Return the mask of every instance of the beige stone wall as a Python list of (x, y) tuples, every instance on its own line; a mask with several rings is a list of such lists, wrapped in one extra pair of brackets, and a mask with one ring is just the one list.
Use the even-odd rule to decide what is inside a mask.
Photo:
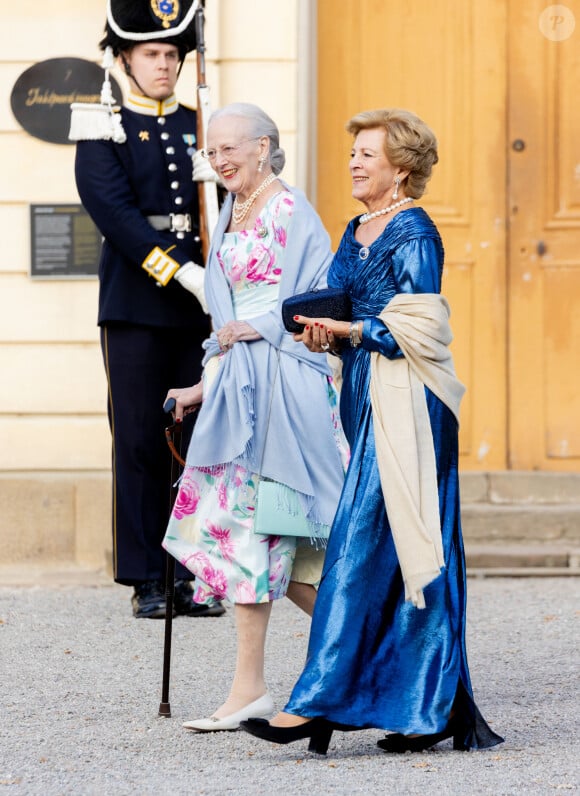
[[(4, 256), (0, 258), (0, 527), (0, 562), (39, 559), (76, 560), (94, 564), (103, 561), (109, 537), (108, 477), (110, 458), (110, 440), (106, 417), (106, 388), (96, 327), (97, 285), (96, 279), (39, 281), (29, 278), (30, 243), (29, 204), (79, 202), (73, 175), (74, 146), (48, 144), (32, 137), (21, 128), (10, 110), (10, 92), (20, 74), (34, 63), (56, 57), (79, 57), (99, 61), (98, 43), (104, 23), (106, 0), (43, 0), (25, 0), (4, 9), (0, 37), (0, 223)], [(297, 148), (297, 133), (306, 104), (298, 101), (299, 81), (308, 84), (299, 68), (297, 29), (309, 15), (310, 0), (209, 0), (206, 4), (207, 76), (215, 106), (238, 100), (258, 103), (278, 122), (287, 156), (286, 180), (296, 182), (301, 155)], [(177, 90), (181, 101), (194, 105), (196, 77), (194, 58), (185, 64)]]

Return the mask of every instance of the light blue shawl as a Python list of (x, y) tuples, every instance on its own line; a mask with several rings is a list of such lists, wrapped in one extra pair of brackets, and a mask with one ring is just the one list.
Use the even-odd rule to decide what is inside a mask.
[[(326, 286), (326, 274), (332, 258), (329, 238), (318, 216), (301, 191), (285, 186), (294, 196), (294, 207), (289, 226), (277, 308), (247, 321), (263, 336), (258, 341), (238, 342), (226, 353), (200, 410), (187, 455), (187, 465), (200, 467), (233, 463), (285, 484), (300, 493), (306, 513), (312, 523), (331, 524), (342, 487), (344, 472), (332, 429), (325, 376), (330, 373), (325, 355), (311, 353), (284, 329), (281, 317), (281, 303), (287, 296)], [(230, 288), (217, 257), (231, 215), (232, 199), (230, 194), (223, 205), (213, 238), (206, 271), (205, 292), (214, 328), (219, 329), (235, 316)], [(220, 351), (214, 331), (204, 345), (206, 352), (204, 363)]]

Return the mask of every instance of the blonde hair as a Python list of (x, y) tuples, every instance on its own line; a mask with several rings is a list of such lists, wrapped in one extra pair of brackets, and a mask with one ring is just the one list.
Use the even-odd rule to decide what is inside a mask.
[(410, 111), (399, 109), (379, 109), (359, 113), (350, 119), (346, 126), (347, 131), (355, 138), (361, 130), (381, 128), (385, 130), (385, 154), (392, 165), (409, 171), (409, 175), (404, 182), (406, 195), (418, 199), (423, 195), (427, 183), (431, 176), (433, 165), (438, 162), (437, 141), (433, 132), (420, 118)]

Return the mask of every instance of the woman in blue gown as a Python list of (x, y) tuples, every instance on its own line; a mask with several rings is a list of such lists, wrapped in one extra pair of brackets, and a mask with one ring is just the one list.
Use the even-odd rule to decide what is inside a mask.
[[(340, 351), (343, 367), (341, 418), (351, 449), (351, 459), (328, 546), (311, 629), (307, 662), (284, 711), (270, 722), (252, 718), (241, 726), (254, 735), (280, 744), (310, 737), (310, 749), (325, 754), (333, 729), (383, 728), (392, 732), (377, 743), (387, 752), (419, 751), (452, 736), (455, 749), (485, 748), (503, 741), (488, 726), (474, 703), (465, 645), (466, 577), (459, 504), (457, 408), (463, 389), (452, 373), (449, 382), (457, 392), (445, 404), (441, 379), (421, 379), (433, 462), (434, 503), (439, 529), (433, 548), (440, 550), (430, 574), (416, 588), (402, 575), (414, 567), (415, 537), (408, 551), (398, 542), (391, 517), (400, 509), (396, 478), (384, 480), (372, 398), (372, 356), (378, 362), (411, 359), (414, 349), (406, 344), (426, 319), (411, 315), (406, 334), (394, 336), (381, 316), (385, 308), (392, 313), (398, 300), (424, 300), (428, 307), (447, 306), (440, 293), (444, 253), (439, 233), (428, 215), (412, 201), (421, 196), (438, 155), (434, 133), (419, 119), (408, 111), (386, 110), (357, 114), (346, 127), (354, 137), (350, 166), (354, 195), (369, 211), (349, 222), (329, 272), (329, 286), (343, 288), (351, 297), (353, 322), (298, 317), (306, 328), (299, 338), (312, 350)], [(403, 523), (403, 538), (412, 525)], [(386, 416), (392, 411), (389, 403), (383, 406)]]

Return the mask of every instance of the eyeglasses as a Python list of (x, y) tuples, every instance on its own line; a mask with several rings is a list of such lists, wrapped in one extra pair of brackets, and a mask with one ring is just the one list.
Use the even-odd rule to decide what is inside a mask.
[(220, 147), (217, 149), (201, 149), (201, 155), (211, 162), (214, 162), (219, 154), (227, 159), (231, 158), (240, 148), (244, 144), (253, 141), (259, 140), (259, 136), (254, 138), (242, 140), (236, 145), (227, 145)]

